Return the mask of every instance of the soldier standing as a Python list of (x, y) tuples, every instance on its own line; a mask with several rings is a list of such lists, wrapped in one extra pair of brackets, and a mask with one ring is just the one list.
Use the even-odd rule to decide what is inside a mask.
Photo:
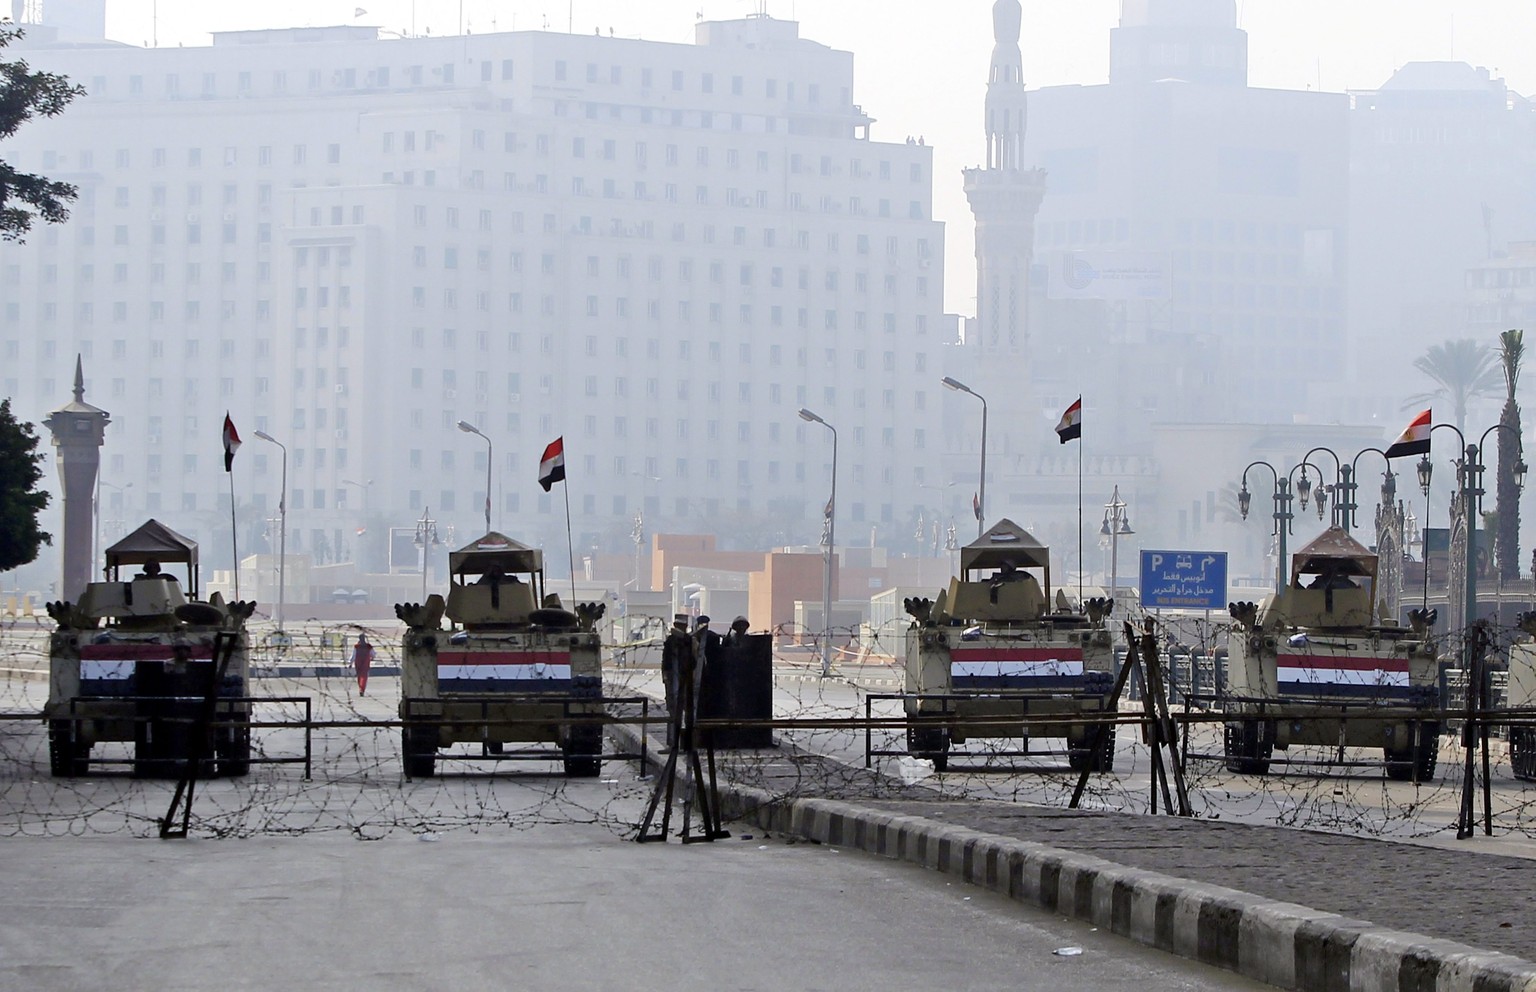
[(678, 709), (682, 700), (681, 683), (685, 672), (691, 672), (693, 665), (693, 640), (688, 631), (688, 618), (686, 614), (675, 614), (673, 625), (664, 642), (662, 652), (662, 670), (665, 700), (668, 715), (667, 734), (667, 747), (677, 747), (676, 730), (681, 715)]

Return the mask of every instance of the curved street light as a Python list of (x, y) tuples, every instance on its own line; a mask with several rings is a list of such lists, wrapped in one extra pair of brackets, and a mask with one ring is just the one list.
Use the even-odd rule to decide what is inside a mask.
[(1131, 528), (1126, 510), (1128, 504), (1121, 498), (1116, 485), (1110, 502), (1105, 504), (1105, 511), (1100, 533), (1109, 539), (1111, 550), (1110, 598), (1115, 599), (1118, 582), (1118, 538), (1123, 535), (1129, 536), (1135, 533)]
[(1280, 592), (1285, 586), (1287, 537), (1292, 531), (1292, 521), (1294, 517), (1290, 509), (1292, 498), (1289, 474), (1282, 474), (1268, 461), (1256, 460), (1244, 468), (1238, 498), (1239, 509), (1242, 519), (1247, 520), (1251, 506), (1252, 495), (1246, 484), (1248, 471), (1260, 466), (1269, 470), (1274, 478), (1274, 489), (1272, 499), (1273, 534), (1277, 536), (1277, 559), (1275, 581), (1276, 593)]
[[(1499, 429), (1515, 430), (1511, 425), (1496, 422), (1482, 434), (1477, 444), (1468, 444), (1461, 430), (1452, 424), (1433, 424), (1430, 433), (1443, 428), (1452, 430), (1458, 438), (1465, 456), (1457, 463), (1459, 485), (1466, 536), (1463, 625), (1470, 629), (1477, 611), (1476, 576), (1476, 517), (1481, 508), (1483, 464), (1480, 459), (1480, 449), (1485, 448), (1488, 435)], [(1482, 656), (1475, 637), (1463, 636), (1462, 665), (1467, 677), (1466, 683), (1470, 708), (1483, 683)], [(1469, 745), (1466, 757), (1467, 765), (1464, 790), (1458, 821), (1457, 837), (1462, 840), (1473, 835), (1474, 804), (1471, 796), (1473, 749)], [(1426, 452), (1417, 466), (1420, 485), (1427, 497), (1432, 477), (1432, 465)], [(1518, 458), (1509, 469), (1518, 490), (1523, 491), (1527, 468), (1523, 458)], [(1491, 834), (1491, 823), (1485, 821), (1485, 833)]]
[(491, 532), (492, 475), (493, 457), (493, 446), (490, 438), (473, 425), (463, 420), (458, 420), (457, 427), (460, 431), (478, 436), (487, 441), (487, 488), (484, 509), (486, 534)]
[(286, 548), (286, 480), (287, 450), (284, 444), (265, 432), (258, 429), (254, 434), (257, 438), (277, 445), (282, 451), (282, 463), (279, 504), (280, 533), (278, 592), (278, 600), (275, 615), (277, 634), (284, 634), (285, 576)]
[(981, 448), (979, 483), (976, 508), (978, 539), (982, 537), (984, 532), (987, 433), (987, 402), (985, 398), (963, 383), (951, 377), (945, 376), (941, 381), (946, 388), (971, 395), (981, 401), (982, 407)]
[(837, 463), (837, 433), (834, 427), (809, 409), (801, 408), (797, 414), (804, 421), (822, 425), (832, 433), (831, 493), (825, 510), (826, 528), (826, 544), (824, 554), (823, 599), (823, 615), (824, 629), (821, 646), (821, 675), (824, 679), (830, 674), (831, 660), (831, 601), (833, 557), (835, 553), (835, 510)]

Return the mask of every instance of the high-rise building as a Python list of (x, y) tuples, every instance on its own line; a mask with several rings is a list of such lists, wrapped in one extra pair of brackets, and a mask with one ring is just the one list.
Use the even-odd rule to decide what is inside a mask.
[[(57, 119), (32, 122), (0, 150), (10, 163), (80, 185), (70, 222), (37, 230), (26, 245), (0, 244), (0, 387), (23, 415), (50, 407), (81, 353), (93, 396), (114, 410), (103, 478), (129, 489), (124, 519), (157, 514), (227, 556), (230, 493), (218, 439), (226, 409), (247, 440), (234, 466), (242, 550), (256, 550), (278, 503), (279, 451), (252, 436), (260, 428), (288, 448), (288, 547), (328, 560), (352, 555), (359, 526), (378, 538), (426, 511), (467, 540), (482, 527), (489, 453), (493, 526), (530, 540), (564, 542), (564, 495), (536, 485), (543, 445), (563, 435), (577, 548), (626, 547), (636, 514), (655, 527), (717, 529), (727, 543), (810, 543), (818, 532), (832, 455), (823, 432), (795, 417), (806, 406), (839, 429), (839, 534), (907, 520), (924, 496), (914, 485), (937, 473), (944, 229), (932, 219), (932, 149), (916, 143), (878, 143), (853, 91), (853, 56), (801, 38), (796, 23), (757, 16), (698, 25), (695, 45), (537, 32), (384, 39), (376, 28), (334, 27), (218, 33), (205, 49), (35, 44), (24, 54), (35, 67), (69, 75), (90, 93)], [(490, 442), (454, 429), (463, 419)]]
[[(1090, 385), (1124, 438), (1137, 444), (1148, 421), (1289, 421), (1314, 409), (1316, 397), (1336, 388), (1342, 377), (1348, 221), (1348, 105), (1345, 95), (1253, 88), (1247, 84), (1247, 34), (1237, 26), (1236, 0), (1127, 0), (1112, 38), (1111, 77), (1106, 85), (1047, 87), (1032, 93), (1028, 163), (1044, 169), (1049, 188), (1035, 225), (1041, 296), (1049, 300), (1099, 299), (1105, 312), (1094, 362), (1044, 363), (1054, 380), (1073, 373)], [(1097, 342), (1076, 323), (1066, 321), (1054, 332), (1036, 321), (1044, 349), (1087, 352)], [(1112, 272), (1125, 278), (1094, 287), (1093, 273)], [(1117, 357), (1132, 360), (1124, 375), (1114, 372)]]
[[(1391, 411), (1407, 396), (1433, 386), (1410, 367), (1433, 344), (1469, 336), (1496, 348), (1498, 332), (1524, 324), (1495, 303), (1496, 282), (1465, 282), (1478, 307), (1470, 316), (1465, 311), (1464, 279), (1521, 269), (1499, 261), (1511, 243), (1536, 240), (1536, 102), (1516, 93), (1488, 70), (1459, 62), (1417, 62), (1405, 64), (1377, 90), (1351, 92), (1350, 287), (1349, 301), (1354, 377), (1367, 387), (1360, 399)], [(1346, 416), (1367, 412), (1344, 410)]]

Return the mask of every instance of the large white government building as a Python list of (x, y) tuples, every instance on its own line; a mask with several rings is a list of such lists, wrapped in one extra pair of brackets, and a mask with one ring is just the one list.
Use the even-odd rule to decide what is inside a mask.
[[(79, 185), (70, 222), (36, 229), (25, 244), (0, 244), (0, 391), (30, 421), (67, 401), (76, 352), (83, 355), (88, 400), (112, 413), (103, 458), (103, 511), (110, 532), (155, 514), (228, 560), (229, 492), (219, 433), (227, 409), (245, 438), (233, 475), (243, 552), (257, 549), (278, 503), (282, 452), (253, 436), (260, 429), (287, 447), (289, 548), (325, 559), (377, 556), (353, 544), (357, 528), (408, 527), (425, 512), (466, 539), (483, 529), (489, 450), (494, 526), (528, 540), (564, 543), (564, 496), (536, 485), (542, 447), (563, 434), (577, 549), (627, 547), (637, 513), (647, 528), (718, 528), (728, 543), (815, 543), (827, 497), (832, 446), (826, 429), (796, 417), (807, 406), (838, 430), (838, 522), (849, 529), (905, 525), (938, 475), (944, 229), (932, 219), (932, 149), (871, 140), (871, 119), (855, 101), (853, 56), (799, 37), (797, 23), (760, 16), (698, 24), (695, 45), (540, 32), (398, 39), (355, 26), (216, 33), (211, 47), (150, 49), (63, 38), (38, 25), (19, 49), (33, 67), (66, 74), (89, 91), (59, 118), (31, 123), (0, 149), (10, 164)], [(462, 419), (490, 441), (455, 430)]]

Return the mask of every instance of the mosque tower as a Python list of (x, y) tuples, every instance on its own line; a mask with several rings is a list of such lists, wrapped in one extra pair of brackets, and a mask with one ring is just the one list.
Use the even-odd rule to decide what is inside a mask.
[(996, 0), (993, 9), (994, 41), (985, 106), (986, 158), (984, 167), (964, 170), (964, 188), (975, 219), (975, 252), (977, 267), (976, 322), (966, 341), (975, 390), (993, 401), (996, 432), (990, 446), (999, 454), (1014, 454), (1037, 448), (1049, 434), (1025, 385), (1024, 360), (1029, 347), (1030, 273), (1034, 255), (1035, 221), (1047, 188), (1044, 170), (1024, 168), (1024, 145), (1027, 129), (1027, 99), (1019, 42), (1022, 19), (1020, 0)]
[(993, 10), (995, 40), (985, 103), (986, 166), (964, 171), (965, 189), (975, 220), (975, 248), (977, 263), (977, 347), (987, 355), (1020, 354), (1027, 348), (1029, 272), (1033, 257), (1035, 219), (1047, 186), (1044, 170), (1023, 168), (1023, 155), (1027, 126), (1027, 100), (1019, 41), (1023, 11), (1018, 0), (996, 0)]

